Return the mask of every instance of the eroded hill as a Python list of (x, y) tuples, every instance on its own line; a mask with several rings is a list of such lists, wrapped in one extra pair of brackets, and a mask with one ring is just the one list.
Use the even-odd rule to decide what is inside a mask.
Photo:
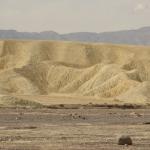
[(117, 45), (105, 44), (92, 44), (68, 42), (40, 41), (20, 41), (6, 40), (4, 41), (0, 41), (0, 95), (42, 95), (61, 94), (77, 96), (90, 96), (98, 98), (104, 98), (127, 101), (134, 101), (146, 103), (149, 103), (150, 93), (150, 47)]

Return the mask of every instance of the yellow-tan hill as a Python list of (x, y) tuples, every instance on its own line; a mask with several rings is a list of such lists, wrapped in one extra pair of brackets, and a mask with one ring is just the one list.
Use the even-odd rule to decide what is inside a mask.
[(91, 96), (99, 98), (110, 98), (128, 101), (136, 99), (146, 102), (148, 102), (150, 96), (149, 92), (150, 82), (150, 47), (138, 46), (117, 45), (105, 44), (94, 44), (71, 42), (47, 41), (25, 41), (5, 40), (0, 42), (0, 95), (9, 95), (13, 94), (20, 95), (50, 95), (54, 93), (81, 96)]

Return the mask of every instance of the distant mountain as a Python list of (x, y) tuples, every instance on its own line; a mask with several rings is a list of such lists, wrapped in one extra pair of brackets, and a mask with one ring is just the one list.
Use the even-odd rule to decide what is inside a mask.
[(15, 30), (0, 30), (0, 39), (25, 39), (44, 40), (57, 40), (72, 41), (91, 42), (102, 42), (107, 43), (126, 44), (145, 45), (150, 45), (150, 27), (145, 27), (135, 30), (126, 30), (111, 32), (96, 33), (88, 32), (80, 32), (65, 34), (60, 34), (53, 31), (46, 31), (38, 33), (36, 32), (19, 32)]

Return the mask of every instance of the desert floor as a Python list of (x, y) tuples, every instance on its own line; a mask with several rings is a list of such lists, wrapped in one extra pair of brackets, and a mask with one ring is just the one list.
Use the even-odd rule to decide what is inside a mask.
[[(99, 150), (120, 150), (124, 149), (131, 150), (150, 150), (150, 60), (150, 47), (147, 46), (121, 45), (98, 43), (62, 42), (58, 41), (1, 40), (0, 43), (0, 149), (5, 150), (72, 150)], [(116, 143), (121, 135), (129, 135), (133, 140), (133, 146), (120, 146)]]
[[(85, 150), (83, 149), (96, 150), (98, 149), (103, 150), (150, 150), (150, 109), (136, 109), (110, 108), (112, 109), (104, 108), (99, 108), (95, 107), (91, 108), (84, 108), (80, 107), (75, 109), (57, 108), (40, 108), (35, 109), (31, 108), (0, 108), (0, 149), (5, 150), (48, 150), (52, 149), (53, 150), (57, 149), (62, 150), (78, 150), (76, 149)], [(133, 141), (133, 146), (121, 146), (117, 145), (117, 138), (122, 135), (130, 135)]]

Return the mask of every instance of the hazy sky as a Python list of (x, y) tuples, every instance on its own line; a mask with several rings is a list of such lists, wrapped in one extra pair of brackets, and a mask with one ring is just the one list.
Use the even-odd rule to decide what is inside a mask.
[(99, 32), (116, 30), (129, 29), (133, 29), (138, 28), (144, 26), (150, 26), (150, 0), (0, 0), (0, 29), (15, 29), (21, 31), (38, 31), (38, 32), (47, 30), (51, 30), (62, 33), (85, 31), (92, 32)]

